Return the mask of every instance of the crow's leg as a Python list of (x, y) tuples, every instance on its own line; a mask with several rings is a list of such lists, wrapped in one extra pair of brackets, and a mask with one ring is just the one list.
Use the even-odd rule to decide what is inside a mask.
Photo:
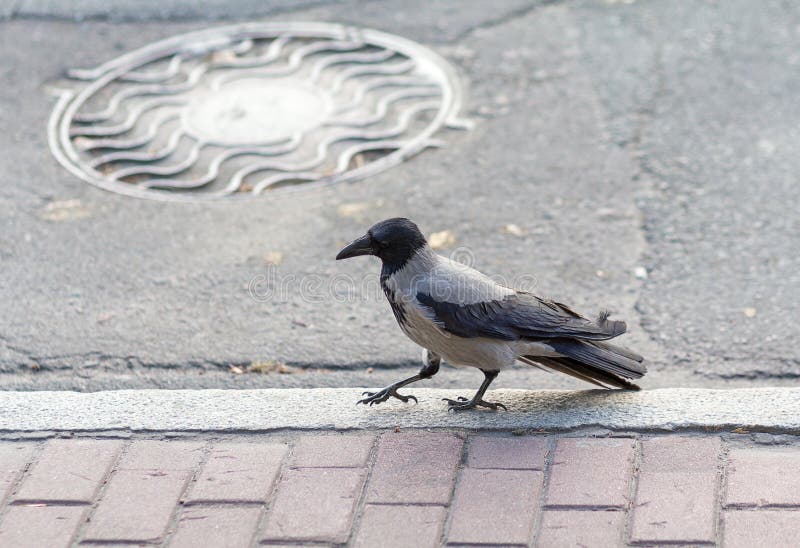
[(499, 408), (506, 410), (508, 409), (501, 403), (486, 402), (482, 399), (489, 386), (498, 375), (500, 371), (480, 370), (484, 373), (485, 378), (480, 387), (472, 399), (468, 399), (464, 397), (460, 397), (456, 400), (445, 398), (442, 400), (448, 402), (449, 410), (461, 410), (472, 409), (478, 407), (484, 407), (495, 410)]
[(368, 396), (358, 401), (360, 403), (372, 405), (382, 403), (393, 397), (404, 402), (412, 400), (416, 403), (418, 398), (410, 395), (405, 396), (398, 393), (397, 389), (420, 380), (430, 378), (438, 372), (442, 358), (428, 349), (423, 352), (423, 366), (418, 374), (390, 385), (377, 392), (365, 392), (361, 395)]

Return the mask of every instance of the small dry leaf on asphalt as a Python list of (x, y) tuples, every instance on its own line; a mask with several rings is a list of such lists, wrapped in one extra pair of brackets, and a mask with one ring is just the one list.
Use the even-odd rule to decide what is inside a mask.
[(515, 224), (506, 224), (503, 228), (503, 232), (514, 236), (521, 237), (525, 234), (522, 228)]
[(757, 313), (756, 309), (751, 307), (743, 308), (743, 312), (746, 317), (750, 318), (755, 317)]
[(357, 202), (351, 203), (342, 204), (337, 208), (337, 212), (339, 216), (344, 217), (353, 217), (366, 210), (370, 207), (368, 203), (364, 202)]
[(243, 374), (244, 370), (240, 367), (235, 365), (229, 365), (229, 371), (234, 374), (239, 375)]
[(279, 362), (267, 361), (263, 362), (252, 362), (247, 368), (247, 372), (251, 373), (272, 374), (294, 374), (299, 372), (299, 369)]
[(456, 242), (456, 238), (453, 232), (447, 230), (431, 233), (427, 241), (432, 249), (444, 249), (453, 246)]
[(282, 262), (283, 258), (283, 253), (276, 251), (270, 251), (263, 254), (263, 259), (266, 264), (276, 266)]
[(90, 211), (88, 207), (84, 206), (80, 200), (76, 199), (70, 199), (72, 200), (55, 201), (48, 203), (39, 214), (40, 218), (49, 221), (58, 222), (81, 219), (89, 217)]
[(746, 434), (750, 432), (746, 429), (742, 427), (737, 427), (732, 430), (733, 433), (742, 434)]

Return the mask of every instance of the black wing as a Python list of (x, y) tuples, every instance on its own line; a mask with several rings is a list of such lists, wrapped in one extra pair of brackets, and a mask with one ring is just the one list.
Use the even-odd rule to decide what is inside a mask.
[(562, 304), (537, 297), (531, 293), (517, 292), (502, 299), (463, 305), (449, 302), (436, 301), (430, 294), (418, 293), (416, 297), (420, 304), (429, 309), (437, 324), (454, 335), (467, 338), (484, 337), (508, 340), (532, 339), (573, 338), (587, 340), (605, 340), (618, 336), (626, 331), (626, 323), (621, 321), (608, 321), (606, 313), (602, 313), (596, 321), (590, 320), (581, 316)]

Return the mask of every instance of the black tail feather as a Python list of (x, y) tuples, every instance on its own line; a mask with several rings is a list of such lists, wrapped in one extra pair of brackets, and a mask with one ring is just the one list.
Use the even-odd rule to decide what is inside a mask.
[[(587, 366), (627, 379), (634, 379), (642, 377), (646, 371), (646, 367), (640, 360), (630, 357), (633, 353), (627, 350), (617, 351), (617, 347), (607, 344), (597, 345), (590, 342), (571, 339), (557, 339), (548, 342), (549, 346), (559, 354), (565, 357), (571, 358)], [(641, 358), (637, 354), (635, 358)]]
[(619, 388), (633, 390), (639, 390), (638, 386), (630, 382), (625, 379), (601, 369), (596, 368), (571, 358), (567, 357), (524, 356), (519, 359), (527, 364), (537, 366), (540, 364), (554, 370), (604, 388)]

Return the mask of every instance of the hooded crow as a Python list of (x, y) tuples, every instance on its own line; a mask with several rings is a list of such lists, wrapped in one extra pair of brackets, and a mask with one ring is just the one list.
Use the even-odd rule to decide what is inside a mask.
[(511, 367), (517, 361), (547, 370), (561, 372), (604, 388), (639, 389), (627, 379), (641, 378), (646, 371), (642, 356), (624, 348), (605, 342), (626, 332), (626, 323), (609, 320), (607, 312), (601, 312), (596, 320), (586, 319), (563, 304), (500, 285), (474, 269), (434, 253), (415, 223), (405, 218), (393, 218), (374, 224), (365, 235), (340, 250), (337, 260), (363, 255), (375, 255), (382, 261), (380, 283), (400, 328), (410, 339), (425, 349), (423, 366), (418, 374), (388, 386), (377, 392), (366, 392), (358, 403), (379, 404), (393, 397), (405, 402), (417, 398), (397, 393), (399, 388), (436, 374), (442, 359), (455, 366), (477, 367), (486, 377), (474, 397), (447, 401), (451, 410), (460, 410), (480, 407), (506, 409), (502, 404), (483, 401), (485, 392), (501, 370)]

